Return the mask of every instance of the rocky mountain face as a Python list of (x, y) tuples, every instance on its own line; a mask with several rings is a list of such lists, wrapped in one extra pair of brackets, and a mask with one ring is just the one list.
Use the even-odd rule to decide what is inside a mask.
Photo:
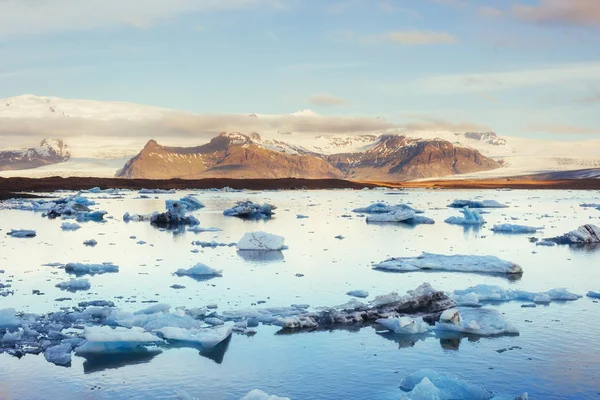
[(62, 140), (56, 139), (44, 139), (38, 147), (21, 150), (0, 150), (0, 171), (9, 170), (20, 170), (36, 168), (42, 166), (64, 162), (70, 159), (70, 154)]
[(275, 147), (262, 144), (259, 135), (250, 136), (239, 134), (221, 134), (202, 146), (186, 148), (161, 146), (154, 140), (149, 141), (142, 151), (125, 165), (123, 169), (117, 172), (117, 177), (157, 179), (180, 178), (190, 179), (207, 178), (272, 178), (293, 177), (314, 179), (319, 178), (342, 178), (343, 174), (323, 159), (310, 154), (290, 154)]
[(401, 135), (372, 136), (369, 144), (366, 137), (360, 151), (325, 155), (305, 148), (280, 141), (263, 140), (258, 134), (247, 135), (236, 133), (222, 133), (206, 145), (195, 147), (168, 147), (160, 145), (152, 139), (138, 155), (133, 158), (117, 173), (117, 177), (157, 179), (180, 178), (190, 179), (205, 178), (275, 178), (293, 177), (312, 178), (343, 178), (357, 180), (388, 181), (401, 181), (482, 171), (498, 168), (499, 164), (470, 148), (457, 146), (448, 141), (437, 139), (430, 140), (409, 138)]

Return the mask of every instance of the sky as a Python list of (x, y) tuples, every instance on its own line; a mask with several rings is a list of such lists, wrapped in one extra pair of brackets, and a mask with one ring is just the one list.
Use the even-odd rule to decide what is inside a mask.
[(470, 126), (493, 130), (502, 135), (564, 140), (600, 138), (600, 0), (85, 0), (0, 0), (0, 98), (29, 94), (69, 98), (132, 102), (204, 114), (248, 113), (283, 114), (308, 108), (320, 114), (344, 117), (380, 117), (397, 124), (433, 124), (452, 127)]

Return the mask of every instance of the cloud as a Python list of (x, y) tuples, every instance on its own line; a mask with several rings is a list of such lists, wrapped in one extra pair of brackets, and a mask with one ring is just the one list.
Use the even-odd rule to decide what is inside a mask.
[(319, 95), (314, 95), (307, 100), (314, 105), (325, 106), (333, 106), (348, 105), (349, 103), (348, 101), (342, 98), (331, 95), (323, 94)]
[(36, 34), (74, 30), (87, 30), (114, 26), (125, 25), (141, 28), (146, 28), (159, 21), (168, 19), (182, 14), (196, 12), (209, 12), (254, 9), (263, 7), (276, 8), (282, 8), (284, 0), (131, 0), (0, 0), (0, 36), (24, 34)]
[(405, 118), (415, 120), (406, 122), (397, 126), (405, 130), (410, 131), (437, 132), (435, 131), (458, 132), (476, 131), (483, 132), (494, 131), (491, 127), (478, 123), (467, 121), (461, 121), (455, 122), (428, 115), (418, 114), (402, 114)]
[(539, 4), (535, 5), (516, 5), (512, 7), (512, 11), (515, 16), (522, 20), (540, 24), (547, 24), (600, 27), (600, 1), (596, 0), (539, 0)]
[(361, 41), (368, 44), (389, 43), (393, 43), (405, 45), (422, 45), (445, 44), (453, 44), (458, 42), (458, 39), (454, 36), (445, 32), (411, 30), (404, 31), (393, 31), (377, 34), (367, 35), (361, 38)]
[(490, 92), (548, 85), (553, 86), (569, 83), (583, 83), (600, 82), (600, 62), (589, 62), (585, 63), (565, 64), (551, 67), (501, 72), (444, 75), (432, 76), (418, 80), (415, 84), (418, 90), (433, 93), (449, 93)]
[(600, 134), (600, 129), (593, 129), (585, 127), (576, 126), (559, 124), (543, 124), (539, 125), (531, 125), (526, 128), (536, 132), (541, 132), (553, 134), (557, 135), (596, 134)]
[(600, 103), (600, 93), (597, 93), (577, 100), (578, 103), (582, 103), (586, 104), (593, 103)]
[(499, 9), (491, 7), (483, 7), (478, 10), (479, 14), (485, 17), (492, 18), (497, 18), (505, 16), (505, 12)]
[(354, 62), (341, 62), (339, 63), (311, 63), (295, 64), (285, 65), (277, 68), (278, 70), (288, 72), (306, 72), (325, 71), (343, 69), (352, 69), (362, 67), (366, 65), (364, 63)]

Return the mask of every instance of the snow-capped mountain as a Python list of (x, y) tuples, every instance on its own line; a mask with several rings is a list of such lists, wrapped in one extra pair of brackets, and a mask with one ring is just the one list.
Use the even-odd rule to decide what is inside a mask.
[(70, 154), (62, 140), (58, 139), (46, 139), (41, 142), (39, 146), (21, 150), (0, 150), (0, 171), (5, 170), (20, 170), (36, 168), (41, 166), (61, 163), (69, 160)]

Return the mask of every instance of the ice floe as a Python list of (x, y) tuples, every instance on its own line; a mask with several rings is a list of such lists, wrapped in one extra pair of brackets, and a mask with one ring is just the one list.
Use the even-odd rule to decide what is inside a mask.
[(7, 232), (7, 235), (16, 238), (32, 238), (36, 236), (37, 234), (35, 230), (25, 230), (21, 229), (15, 230), (16, 229), (11, 229), (11, 231)]
[(466, 272), (501, 274), (511, 274), (516, 275), (524, 273), (521, 266), (512, 262), (503, 260), (493, 256), (465, 255), (444, 255), (428, 253), (424, 253), (420, 256), (416, 257), (401, 257), (388, 259), (374, 266), (375, 269), (397, 272), (406, 272), (426, 270)]
[(407, 400), (453, 400), (458, 399), (481, 400), (487, 400), (493, 398), (494, 394), (490, 391), (477, 385), (470, 383), (450, 374), (438, 372), (430, 369), (423, 369), (405, 377), (400, 384), (401, 389), (408, 392), (402, 399)]
[(376, 322), (383, 326), (387, 329), (397, 334), (412, 335), (428, 332), (431, 328), (422, 318), (398, 317), (392, 318), (378, 319), (374, 322)]
[(261, 205), (248, 200), (249, 201), (243, 201), (237, 202), (235, 206), (231, 208), (227, 209), (223, 211), (223, 215), (228, 216), (232, 216), (245, 219), (266, 219), (270, 218), (274, 215), (274, 211), (277, 207), (267, 203)]
[(509, 334), (519, 334), (518, 329), (505, 320), (504, 316), (496, 310), (483, 308), (467, 308), (463, 309), (450, 309), (443, 312), (440, 317), (439, 321), (435, 323), (435, 327), (436, 331), (447, 332), (457, 332), (470, 335), (483, 336), (493, 336)]
[(236, 246), (236, 243), (231, 243), (217, 242), (213, 240), (214, 241), (207, 242), (209, 241), (194, 241), (193, 240), (192, 245), (199, 246), (203, 248), (207, 248), (226, 247), (231, 247)]
[(346, 295), (359, 298), (365, 298), (369, 296), (369, 292), (364, 290), (354, 290), (347, 292)]
[(72, 291), (87, 290), (91, 287), (90, 283), (88, 279), (71, 279), (71, 280), (63, 282), (61, 282), (55, 285), (57, 287), (63, 290)]
[(178, 203), (186, 206), (186, 211), (194, 211), (206, 207), (203, 203), (193, 196), (189, 195), (183, 197), (179, 200), (165, 200), (167, 210), (171, 208), (173, 204)]
[(366, 221), (368, 223), (387, 223), (402, 222), (415, 217), (415, 212), (411, 210), (396, 210), (386, 213), (380, 213), (372, 215), (367, 216)]
[(205, 278), (212, 277), (218, 277), (222, 276), (222, 271), (214, 269), (202, 263), (199, 263), (194, 266), (188, 269), (179, 269), (174, 273), (179, 276), (201, 277)]
[(99, 243), (94, 239), (88, 239), (90, 240), (86, 240), (82, 243), (86, 246), (93, 247), (97, 245)]
[(513, 233), (517, 234), (526, 233), (535, 233), (543, 228), (522, 225), (512, 224), (500, 224), (492, 227), (491, 230), (495, 232), (502, 233)]
[(112, 328), (108, 326), (93, 326), (91, 327), (85, 327), (84, 331), (85, 343), (75, 349), (75, 354), (96, 354), (119, 353), (142, 351), (145, 350), (145, 346), (152, 345), (163, 341), (158, 337), (137, 327), (129, 328), (118, 327)]
[(519, 301), (548, 303), (552, 301), (573, 301), (581, 298), (582, 296), (570, 292), (563, 288), (554, 289), (544, 292), (531, 292), (513, 289), (505, 289), (500, 286), (481, 284), (462, 290), (456, 290), (449, 296), (460, 306), (480, 307), (482, 303), (491, 302), (500, 302)]
[(110, 262), (106, 262), (101, 264), (92, 264), (74, 263), (70, 263), (66, 264), (64, 268), (67, 273), (71, 273), (77, 275), (92, 275), (108, 273), (115, 273), (119, 272), (119, 267)]
[(587, 224), (581, 226), (577, 229), (560, 236), (552, 238), (545, 239), (546, 241), (550, 241), (559, 244), (577, 244), (596, 243), (600, 243), (600, 228), (594, 225)]
[(290, 398), (286, 397), (279, 397), (274, 395), (270, 395), (258, 389), (254, 389), (248, 393), (243, 397), (239, 400), (290, 400)]
[(587, 291), (589, 292), (585, 295), (588, 297), (593, 298), (600, 299), (600, 291), (597, 292), (593, 291)]
[(142, 194), (175, 194), (177, 190), (173, 189), (142, 189), (137, 193)]
[(245, 251), (249, 250), (256, 251), (277, 251), (285, 248), (284, 242), (285, 238), (281, 236), (259, 231), (260, 232), (248, 232), (238, 241), (237, 246), (238, 250)]
[(71, 360), (72, 346), (68, 343), (62, 344), (50, 347), (44, 351), (44, 356), (47, 361), (53, 363), (57, 365), (61, 365), (65, 366), (70, 364)]
[(16, 317), (16, 310), (13, 308), (9, 308), (5, 309), (0, 309), (0, 328), (13, 328), (19, 326), (21, 322), (19, 318)]
[(153, 213), (150, 218), (150, 223), (157, 225), (188, 225), (193, 226), (201, 224), (195, 216), (187, 215), (187, 204), (175, 201), (171, 202), (167, 201), (167, 211), (164, 213)]
[(351, 210), (356, 213), (369, 214), (382, 214), (391, 213), (399, 211), (411, 211), (416, 214), (422, 214), (423, 212), (422, 210), (416, 209), (408, 205), (404, 204), (393, 205), (389, 205), (385, 203), (374, 203), (366, 207), (358, 208)]
[(470, 210), (467, 206), (461, 210), (459, 210), (463, 215), (463, 217), (455, 216), (451, 216), (444, 221), (449, 224), (460, 225), (482, 225), (486, 223), (486, 222), (479, 212), (474, 210)]
[(212, 348), (224, 341), (231, 335), (233, 328), (233, 324), (221, 325), (211, 328), (184, 329), (177, 327), (166, 327), (156, 330), (159, 335), (165, 339), (172, 341), (178, 341), (195, 343), (204, 348)]
[(212, 227), (206, 228), (200, 226), (200, 225), (196, 225), (188, 228), (187, 231), (196, 233), (209, 232), (214, 232), (221, 231), (221, 229), (220, 228)]
[(80, 229), (81, 227), (79, 224), (75, 223), (68, 222), (64, 222), (61, 226), (61, 229), (67, 231), (74, 231)]
[(449, 207), (458, 208), (470, 207), (468, 208), (505, 208), (509, 206), (500, 203), (495, 200), (461, 200), (457, 199), (447, 206)]

